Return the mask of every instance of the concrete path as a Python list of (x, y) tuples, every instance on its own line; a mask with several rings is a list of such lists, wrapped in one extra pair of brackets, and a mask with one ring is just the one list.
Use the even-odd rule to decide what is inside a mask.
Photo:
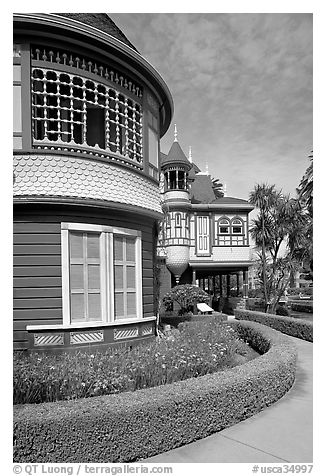
[(290, 336), (297, 346), (298, 352), (298, 363), (295, 383), (288, 393), (277, 402), (256, 415), (229, 428), (203, 439), (145, 460), (143, 462), (168, 463), (297, 463), (312, 463), (313, 457), (313, 344)]

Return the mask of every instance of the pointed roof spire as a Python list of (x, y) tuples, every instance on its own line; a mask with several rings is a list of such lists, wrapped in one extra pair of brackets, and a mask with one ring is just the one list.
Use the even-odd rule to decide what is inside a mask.
[(206, 175), (209, 175), (208, 167), (208, 163), (206, 161), (206, 166), (205, 167), (206, 171)]
[(188, 159), (191, 164), (192, 162), (192, 149), (190, 145), (189, 148), (189, 152)]
[(178, 142), (177, 135), (177, 127), (175, 123), (174, 125), (174, 142)]

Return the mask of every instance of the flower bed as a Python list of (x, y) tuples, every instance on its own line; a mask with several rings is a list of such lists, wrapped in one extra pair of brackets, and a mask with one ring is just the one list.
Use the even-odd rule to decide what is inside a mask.
[(251, 361), (231, 369), (152, 388), (112, 395), (101, 396), (92, 398), (35, 405), (21, 405), (14, 407), (14, 461), (22, 463), (43, 462), (95, 462), (99, 463), (136, 461), (166, 451), (212, 434), (249, 417), (281, 398), (294, 383), (296, 364), (296, 350), (294, 345), (287, 337), (256, 323), (244, 322), (234, 322), (239, 334), (261, 352), (267, 353)]
[(20, 352), (14, 353), (14, 404), (37, 403), (97, 396), (136, 390), (165, 384), (218, 371), (236, 364), (236, 353), (245, 354), (249, 347), (236, 336), (233, 330), (226, 323), (222, 323), (220, 315), (215, 316), (204, 316), (189, 325), (179, 325), (180, 330), (170, 334), (168, 338), (160, 339), (134, 348), (130, 351), (124, 348), (110, 349), (105, 352), (94, 352), (82, 351), (57, 355), (41, 353), (24, 354)]
[(313, 340), (313, 325), (311, 322), (297, 319), (292, 317), (281, 316), (259, 312), (247, 310), (235, 310), (235, 318), (239, 320), (245, 320), (257, 322), (273, 328), (282, 332), (288, 335), (312, 342)]

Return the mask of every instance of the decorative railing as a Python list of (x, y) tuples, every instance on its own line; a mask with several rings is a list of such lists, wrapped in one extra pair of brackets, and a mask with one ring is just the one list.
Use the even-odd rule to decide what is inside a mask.
[(54, 64), (67, 66), (78, 69), (85, 72), (89, 72), (99, 76), (107, 80), (117, 84), (121, 87), (127, 90), (136, 96), (142, 99), (143, 93), (142, 87), (125, 75), (110, 66), (97, 62), (85, 56), (81, 57), (74, 53), (67, 51), (50, 49), (52, 47), (31, 46), (31, 60), (42, 61)]
[[(105, 156), (113, 153), (119, 160), (126, 161), (138, 166), (142, 165), (142, 107), (137, 101), (126, 96), (119, 91), (105, 84), (78, 75), (46, 68), (33, 67), (31, 80), (32, 86), (32, 124), (33, 146), (39, 148), (51, 148), (63, 150), (67, 147), (71, 150)], [(55, 55), (51, 55), (52, 61)]]

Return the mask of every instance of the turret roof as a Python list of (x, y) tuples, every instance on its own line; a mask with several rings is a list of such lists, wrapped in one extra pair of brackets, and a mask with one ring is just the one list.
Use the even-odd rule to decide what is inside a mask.
[(133, 49), (133, 50), (138, 51), (135, 47), (113, 21), (106, 13), (68, 13), (56, 13), (56, 15), (62, 16), (85, 24), (96, 28), (114, 37), (127, 45)]
[(169, 155), (163, 154), (162, 155), (162, 161), (161, 165), (164, 167), (164, 166), (169, 164), (170, 165), (177, 164), (186, 165), (189, 169), (191, 168), (191, 164), (185, 155), (181, 147), (178, 142), (178, 141), (175, 140), (172, 144), (172, 145), (168, 154)]

